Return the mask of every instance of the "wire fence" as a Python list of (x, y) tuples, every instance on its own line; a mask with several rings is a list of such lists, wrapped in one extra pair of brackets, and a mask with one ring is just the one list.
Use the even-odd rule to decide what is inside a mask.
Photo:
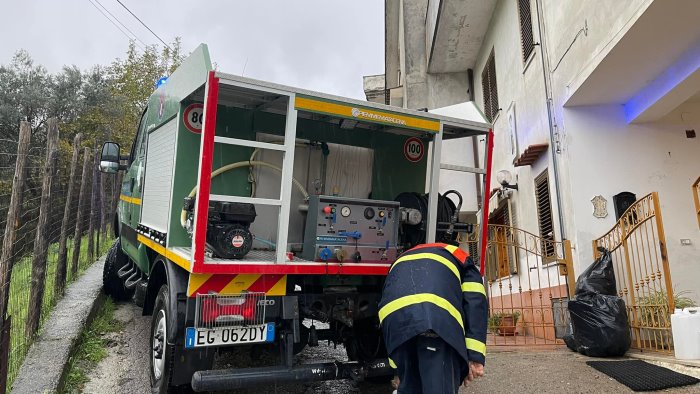
[(41, 330), (44, 322), (70, 282), (74, 280), (112, 245), (113, 237), (111, 222), (119, 189), (115, 176), (98, 172), (97, 146), (81, 147), (81, 137), (70, 140), (59, 136), (58, 122), (50, 119), (45, 127), (33, 131), (28, 123), (22, 122), (17, 135), (0, 135), (0, 239), (3, 243), (0, 258), (0, 313), (2, 333), (0, 337), (0, 392), (9, 391), (33, 340)]

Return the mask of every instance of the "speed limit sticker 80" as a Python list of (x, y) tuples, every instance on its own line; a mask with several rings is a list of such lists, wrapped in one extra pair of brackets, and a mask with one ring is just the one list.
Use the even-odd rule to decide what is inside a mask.
[(185, 110), (183, 114), (183, 120), (186, 127), (189, 131), (196, 133), (201, 133), (202, 128), (203, 116), (203, 103), (195, 103), (188, 106)]
[(419, 162), (423, 157), (425, 153), (424, 143), (419, 139), (415, 137), (411, 137), (406, 140), (404, 144), (404, 155), (407, 160), (411, 162)]

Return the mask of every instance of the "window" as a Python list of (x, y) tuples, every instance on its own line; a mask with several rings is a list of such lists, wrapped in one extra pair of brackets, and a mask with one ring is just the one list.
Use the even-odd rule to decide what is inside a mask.
[(147, 134), (145, 124), (147, 108), (142, 113), (141, 117), (135, 137), (131, 149), (129, 161), (130, 166), (136, 158), (145, 156), (145, 138)]
[(517, 244), (513, 228), (515, 222), (510, 200), (506, 199), (500, 202), (498, 207), (494, 212), (489, 215), (489, 225), (494, 225), (489, 227), (489, 249), (487, 252), (487, 270), (486, 275), (489, 280), (495, 280), (517, 274), (518, 270), (518, 255)]
[(484, 106), (484, 114), (491, 123), (500, 109), (498, 104), (498, 100), (496, 80), (496, 73), (494, 52), (493, 49), (481, 74)]
[(523, 58), (523, 62), (526, 62), (534, 49), (534, 42), (530, 3), (531, 0), (518, 0), (518, 7), (521, 38), (521, 46)]
[(555, 239), (554, 234), (548, 177), (548, 171), (546, 170), (535, 178), (535, 189), (538, 221), (541, 240), (541, 252), (543, 263), (548, 263), (556, 260), (556, 248), (554, 243)]
[(700, 226), (700, 177), (698, 177), (698, 178), (695, 182), (692, 187), (694, 198), (696, 214), (697, 214), (698, 225)]

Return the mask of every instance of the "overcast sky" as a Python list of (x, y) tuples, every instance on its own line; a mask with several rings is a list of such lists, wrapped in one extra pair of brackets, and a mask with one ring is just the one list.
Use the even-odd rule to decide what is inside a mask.
[[(202, 42), (208, 44), (211, 57), (225, 73), (241, 74), (245, 68), (244, 76), (345, 96), (364, 99), (361, 76), (384, 73), (384, 39), (383, 0), (227, 0), (190, 1), (174, 0), (120, 0), (156, 33), (168, 43), (178, 36), (182, 37), (184, 52), (189, 52)], [(107, 64), (117, 57), (123, 57), (129, 40), (87, 0), (25, 0), (3, 2), (3, 19), (0, 25), (0, 64), (7, 64), (18, 49), (26, 49), (36, 61), (55, 73), (63, 64), (74, 64), (83, 69), (99, 64)], [(114, 0), (91, 0), (99, 6), (98, 1), (146, 44), (159, 44), (158, 40)]]

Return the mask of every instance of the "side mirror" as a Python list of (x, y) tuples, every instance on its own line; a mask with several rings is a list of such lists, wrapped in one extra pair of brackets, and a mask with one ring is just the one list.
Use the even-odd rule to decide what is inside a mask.
[(124, 167), (120, 165), (120, 147), (118, 143), (112, 142), (105, 142), (102, 148), (99, 168), (101, 172), (108, 173), (116, 173)]

